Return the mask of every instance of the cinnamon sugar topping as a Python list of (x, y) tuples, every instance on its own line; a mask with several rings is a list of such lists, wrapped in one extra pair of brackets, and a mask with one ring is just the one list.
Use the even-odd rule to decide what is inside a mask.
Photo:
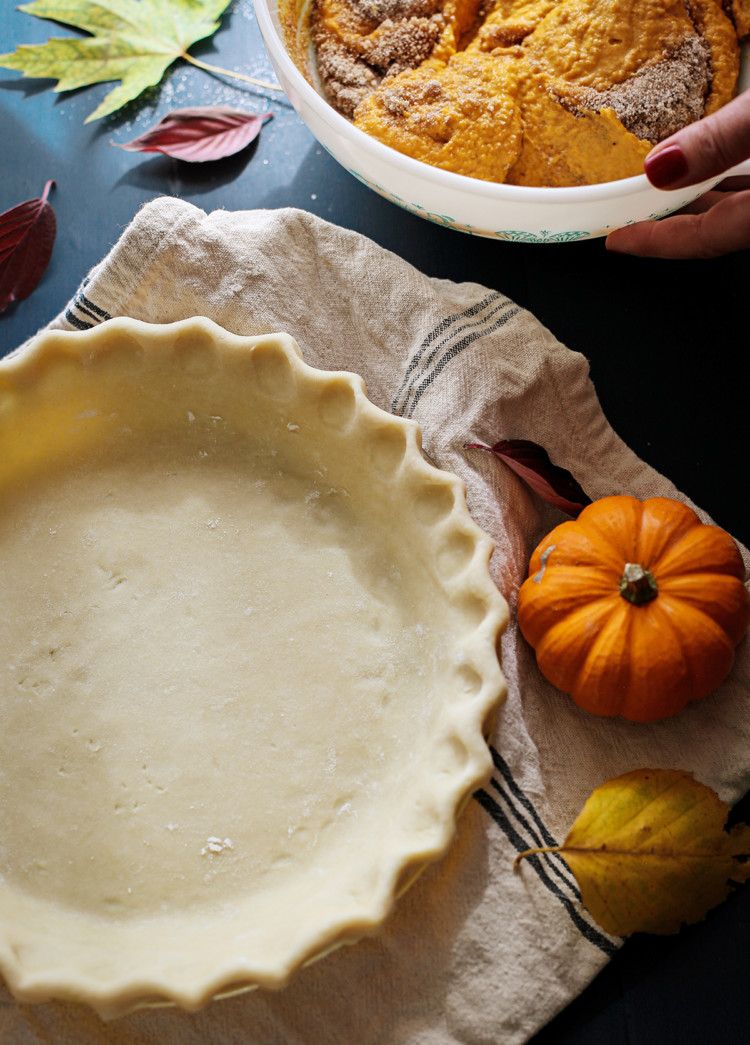
[[(649, 147), (728, 101), (733, 92), (739, 60), (738, 26), (711, 0), (529, 0), (312, 0), (310, 31), (320, 78), (329, 101), (368, 133), (407, 154), (476, 177), (526, 184), (582, 184), (640, 173)], [(462, 122), (469, 122), (450, 148), (425, 152), (427, 140), (450, 143)], [(507, 134), (513, 129), (499, 161), (493, 138)], [(750, 0), (732, 0), (737, 10)]]

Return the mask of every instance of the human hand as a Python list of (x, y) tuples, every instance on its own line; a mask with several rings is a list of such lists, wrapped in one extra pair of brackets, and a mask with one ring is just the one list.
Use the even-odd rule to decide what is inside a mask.
[[(750, 177), (728, 177), (680, 212), (658, 221), (644, 221), (613, 231), (606, 239), (607, 249), (615, 252), (662, 258), (709, 258), (750, 247)], [(750, 91), (745, 91), (716, 112), (690, 125), (656, 145), (646, 158), (644, 165), (646, 175), (657, 189), (676, 189), (698, 183), (726, 172), (750, 156)]]

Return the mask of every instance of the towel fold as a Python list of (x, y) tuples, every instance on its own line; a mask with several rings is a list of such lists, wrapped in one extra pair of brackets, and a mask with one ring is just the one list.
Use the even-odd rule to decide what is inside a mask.
[(4, 989), (0, 996), (0, 1040), (26, 1045), (93, 1045), (117, 1043), (185, 1045), (521, 1045), (583, 989), (620, 945), (598, 928), (581, 904), (574, 880), (561, 861), (527, 861), (516, 871), (512, 859), (524, 848), (561, 842), (590, 792), (605, 780), (638, 767), (685, 768), (732, 803), (750, 786), (750, 645), (740, 646), (733, 672), (716, 693), (663, 723), (641, 725), (589, 716), (543, 680), (514, 620), (515, 598), (534, 545), (564, 517), (490, 454), (465, 449), (466, 443), (522, 438), (542, 444), (554, 462), (569, 470), (592, 499), (614, 493), (687, 499), (626, 447), (603, 417), (584, 357), (562, 345), (532, 315), (494, 289), (428, 277), (367, 239), (297, 209), (206, 213), (178, 199), (162, 196), (144, 206), (105, 259), (93, 269), (70, 305), (49, 325), (81, 330), (121, 315), (159, 324), (202, 314), (237, 334), (252, 335), (282, 330), (294, 335), (309, 365), (361, 374), (376, 405), (419, 422), (428, 458), (464, 479), (471, 515), (495, 540), (492, 575), (513, 611), (501, 650), (510, 695), (499, 713), (492, 742), (495, 772), (461, 817), (457, 839), (446, 858), (429, 868), (397, 904), (383, 931), (304, 969), (278, 993), (254, 991), (212, 1004), (195, 1015), (167, 1008), (136, 1012), (106, 1026), (84, 1007), (62, 1003), (19, 1007)]

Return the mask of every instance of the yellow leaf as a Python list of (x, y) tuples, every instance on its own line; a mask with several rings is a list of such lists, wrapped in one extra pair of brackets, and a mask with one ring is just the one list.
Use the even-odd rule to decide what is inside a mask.
[(696, 781), (689, 773), (673, 770), (637, 770), (606, 782), (591, 794), (561, 847), (525, 851), (515, 861), (536, 853), (557, 852), (565, 859), (579, 884), (583, 904), (605, 931), (622, 937), (636, 931), (663, 934), (677, 932), (681, 926), (702, 920), (708, 911), (726, 898), (733, 882), (743, 882), (750, 876), (750, 863), (737, 858), (750, 855), (750, 826), (741, 824), (726, 832), (728, 808), (711, 789)]
[(272, 89), (280, 88), (243, 74), (220, 69), (190, 55), (187, 48), (213, 35), (219, 27), (219, 20), (231, 0), (34, 0), (19, 9), (39, 18), (63, 23), (88, 33), (86, 37), (53, 38), (42, 44), (21, 45), (13, 52), (0, 55), (0, 66), (22, 71), (25, 76), (57, 80), (56, 91), (66, 91), (97, 83), (119, 81), (85, 122), (111, 114), (160, 82), (168, 67), (179, 58), (210, 72), (226, 75)]

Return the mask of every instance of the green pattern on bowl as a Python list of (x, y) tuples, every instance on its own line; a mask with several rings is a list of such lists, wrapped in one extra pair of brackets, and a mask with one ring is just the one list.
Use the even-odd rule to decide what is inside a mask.
[(415, 215), (444, 226), (484, 238), (494, 238), (502, 241), (536, 243), (572, 242), (591, 238), (591, 234), (583, 231), (566, 231), (554, 233), (542, 230), (538, 234), (522, 231), (510, 230), (496, 231), (480, 230), (460, 222), (448, 215), (434, 213), (419, 205), (407, 201), (378, 184), (367, 179), (357, 171), (348, 166), (347, 170), (361, 183), (402, 208)]

